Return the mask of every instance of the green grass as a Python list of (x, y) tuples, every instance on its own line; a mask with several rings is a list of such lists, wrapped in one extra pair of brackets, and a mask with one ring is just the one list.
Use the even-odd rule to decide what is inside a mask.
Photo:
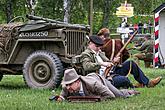
[[(165, 74), (165, 70), (163, 69), (154, 69), (142, 68), (142, 69), (146, 74), (149, 78), (154, 78), (157, 76), (162, 76), (163, 78), (159, 85), (158, 85), (154, 88), (142, 88), (136, 89), (141, 92), (141, 94), (127, 99), (119, 98), (114, 100), (110, 100), (101, 102), (93, 103), (76, 103), (64, 102), (60, 103), (54, 102), (50, 102), (48, 99), (51, 94), (51, 90), (39, 89), (29, 89), (24, 83), (22, 76), (14, 76), (10, 75), (4, 77), (0, 83), (0, 110), (164, 110), (165, 98), (165, 79), (164, 81)], [(61, 89), (58, 89), (56, 93), (59, 94)], [(130, 77), (133, 82), (135, 83), (135, 82), (132, 77)]]

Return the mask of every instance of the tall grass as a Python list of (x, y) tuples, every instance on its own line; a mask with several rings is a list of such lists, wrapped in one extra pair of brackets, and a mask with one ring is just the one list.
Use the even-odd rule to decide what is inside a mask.
[[(15, 76), (9, 75), (11, 76), (4, 76), (4, 77), (0, 83), (0, 110), (164, 110), (165, 105), (165, 83), (164, 78), (160, 83), (160, 84), (153, 88), (138, 88), (138, 89), (141, 93), (141, 94), (127, 99), (119, 98), (114, 100), (110, 100), (101, 102), (93, 103), (76, 103), (64, 102), (60, 103), (56, 102), (50, 102), (48, 99), (51, 94), (51, 90), (41, 89), (31, 89), (27, 87), (24, 83), (22, 76)], [(163, 69), (150, 69), (142, 68), (142, 69), (149, 78), (155, 78), (156, 76), (160, 76), (165, 77), (165, 70)], [(59, 88), (56, 93), (59, 94), (61, 89)], [(135, 83), (135, 82), (132, 77), (130, 77), (133, 82)]]

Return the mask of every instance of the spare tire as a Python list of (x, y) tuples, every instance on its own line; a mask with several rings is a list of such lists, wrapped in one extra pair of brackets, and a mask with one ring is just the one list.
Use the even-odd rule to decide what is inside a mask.
[(47, 51), (43, 51), (42, 50), (34, 52), (26, 59), (23, 69), (23, 73), (24, 79), (27, 85), (32, 88), (51, 88), (58, 87), (60, 84), (62, 79), (63, 73), (63, 67), (61, 62), (59, 58), (53, 53)]

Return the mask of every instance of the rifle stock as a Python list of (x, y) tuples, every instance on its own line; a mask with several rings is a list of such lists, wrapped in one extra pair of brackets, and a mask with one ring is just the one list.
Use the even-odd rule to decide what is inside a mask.
[(97, 102), (101, 101), (101, 97), (99, 96), (69, 96), (68, 99), (69, 102)]
[[(131, 41), (135, 36), (136, 35), (138, 31), (136, 30), (133, 34), (127, 41), (124, 45), (116, 55), (114, 58), (116, 57), (120, 57), (120, 56), (124, 50)], [(112, 65), (108, 66), (105, 70), (104, 74), (105, 78), (107, 77), (112, 67), (113, 66), (117, 65), (116, 61), (114, 64), (115, 65)]]

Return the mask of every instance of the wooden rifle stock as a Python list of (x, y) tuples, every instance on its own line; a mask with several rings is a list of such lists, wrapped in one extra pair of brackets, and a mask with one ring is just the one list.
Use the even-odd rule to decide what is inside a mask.
[[(134, 37), (137, 33), (139, 31), (136, 30), (133, 34), (127, 41), (124, 45), (116, 55), (114, 58), (116, 57), (120, 57), (120, 56), (124, 50)], [(112, 67), (113, 66), (117, 65), (116, 61), (114, 64), (115, 65), (112, 65), (108, 66), (105, 70), (104, 74), (105, 78), (107, 77)]]
[(99, 96), (69, 96), (68, 99), (69, 102), (97, 102), (101, 101), (101, 97)]

